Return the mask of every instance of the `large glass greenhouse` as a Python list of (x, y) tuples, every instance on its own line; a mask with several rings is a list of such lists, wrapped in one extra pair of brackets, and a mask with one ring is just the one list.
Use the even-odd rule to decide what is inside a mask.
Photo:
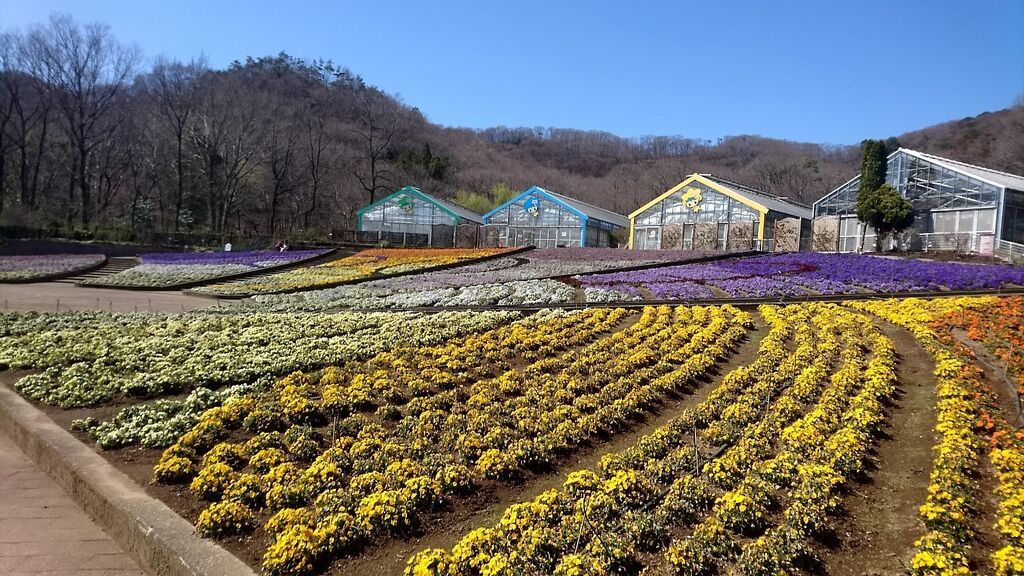
[(480, 237), (481, 215), (464, 208), (429, 195), (412, 186), (407, 186), (357, 211), (357, 228), (363, 241), (386, 242), (392, 245), (450, 247), (477, 247)]
[(630, 214), (630, 247), (634, 249), (760, 250), (773, 251), (796, 251), (805, 248), (810, 236), (811, 214), (809, 207), (707, 174), (694, 174)]
[(492, 246), (514, 247), (531, 245), (540, 248), (567, 247), (611, 247), (617, 245), (614, 236), (617, 231), (625, 231), (629, 221), (625, 216), (533, 186), (483, 216), (485, 245)]
[[(887, 182), (896, 188), (914, 207), (915, 219), (912, 229), (907, 232), (904, 239), (908, 248), (915, 250), (946, 250), (991, 254), (997, 251), (1019, 255), (1024, 249), (1024, 177), (1005, 173), (907, 149), (901, 148), (887, 156)], [(814, 249), (848, 252), (857, 250), (861, 232), (855, 213), (859, 174), (814, 204)], [(874, 229), (865, 230), (864, 248), (869, 251), (875, 244)]]

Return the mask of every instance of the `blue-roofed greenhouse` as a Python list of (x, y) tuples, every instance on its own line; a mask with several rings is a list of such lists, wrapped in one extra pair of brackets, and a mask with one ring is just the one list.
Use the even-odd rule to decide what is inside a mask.
[(483, 245), (508, 247), (533, 246), (540, 248), (567, 247), (614, 247), (628, 228), (629, 220), (625, 216), (537, 187), (533, 186), (483, 216)]

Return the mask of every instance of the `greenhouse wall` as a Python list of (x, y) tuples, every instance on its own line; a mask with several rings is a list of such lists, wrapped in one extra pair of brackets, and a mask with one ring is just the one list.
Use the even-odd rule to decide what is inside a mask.
[(532, 188), (484, 216), (483, 243), (488, 246), (501, 246), (514, 247), (531, 245), (540, 248), (567, 247), (608, 247), (614, 245), (613, 232), (621, 227), (587, 215), (555, 199), (539, 189)]
[[(970, 171), (984, 172), (988, 170), (967, 165), (961, 170), (958, 163), (900, 148), (888, 156), (886, 181), (900, 192), (902, 197), (909, 200), (915, 211), (913, 227), (900, 235), (899, 244), (913, 250), (942, 250), (976, 252), (986, 252), (996, 236), (1009, 242), (1024, 243), (1024, 195), (986, 180)], [(815, 203), (814, 245), (819, 248), (832, 244), (830, 236), (835, 235), (834, 249), (843, 252), (857, 251), (863, 233), (865, 250), (874, 250), (876, 237), (873, 229), (862, 230), (864, 225), (855, 216), (859, 176), (852, 179)]]
[[(748, 198), (754, 193), (734, 190), (706, 175), (694, 175), (631, 214), (631, 247), (638, 250), (649, 249), (738, 250), (773, 249), (774, 224), (777, 219), (794, 215), (768, 209), (760, 202), (769, 202), (786, 210), (787, 204), (778, 199), (760, 195), (754, 199)], [(796, 247), (800, 245), (800, 227), (799, 222), (796, 226)], [(799, 213), (810, 215), (806, 208), (793, 207)]]
[(407, 187), (357, 212), (360, 237), (366, 241), (407, 246), (462, 247), (477, 247), (480, 237), (479, 224), (457, 215), (437, 201), (413, 188)]

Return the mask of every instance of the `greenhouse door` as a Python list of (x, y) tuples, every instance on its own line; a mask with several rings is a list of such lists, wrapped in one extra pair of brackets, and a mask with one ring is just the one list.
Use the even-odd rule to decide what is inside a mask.
[(638, 249), (647, 250), (655, 250), (661, 248), (661, 231), (660, 227), (639, 228), (639, 237), (641, 241), (641, 245)]

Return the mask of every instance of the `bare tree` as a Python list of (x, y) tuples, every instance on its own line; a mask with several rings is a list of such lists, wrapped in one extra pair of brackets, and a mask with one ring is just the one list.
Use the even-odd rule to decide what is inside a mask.
[(159, 58), (156, 62), (152, 71), (145, 80), (149, 91), (155, 99), (157, 108), (165, 126), (174, 137), (175, 159), (174, 231), (178, 233), (185, 194), (185, 180), (184, 175), (186, 134), (189, 123), (199, 99), (199, 78), (209, 69), (203, 59), (194, 59), (186, 63)]
[(239, 194), (261, 161), (263, 151), (261, 117), (259, 113), (264, 107), (260, 105), (258, 95), (244, 82), (229, 76), (209, 76), (195, 115), (195, 121), (190, 124), (189, 136), (196, 164), (203, 176), (207, 199), (207, 221), (212, 232), (226, 235), (228, 221)]
[(281, 202), (291, 195), (298, 183), (295, 173), (295, 165), (298, 160), (300, 134), (294, 129), (295, 119), (285, 114), (280, 106), (278, 109), (270, 114), (266, 156), (271, 182), (268, 196), (268, 229), (271, 236), (276, 233)]
[(308, 205), (303, 212), (303, 229), (310, 228), (312, 220), (318, 209), (318, 202), (322, 185), (333, 164), (339, 160), (338, 154), (334, 153), (329, 132), (329, 112), (333, 102), (332, 91), (325, 88), (316, 91), (311, 101), (302, 114), (302, 152), (307, 174)]
[(8, 179), (6, 172), (10, 155), (16, 156), (17, 177), (11, 179), (18, 189), (17, 202), (27, 209), (35, 209), (42, 162), (48, 143), (48, 130), (50, 122), (50, 113), (46, 99), (42, 97), (39, 81), (26, 72), (23, 37), (15, 33), (0, 34), (0, 210), (2, 210), (7, 191)]
[(389, 191), (394, 186), (393, 175), (386, 158), (393, 140), (398, 131), (398, 123), (393, 104), (387, 96), (374, 89), (366, 89), (361, 91), (358, 98), (356, 124), (349, 131), (354, 137), (357, 154), (352, 167), (352, 173), (369, 197), (369, 204), (373, 203), (378, 192)]
[(32, 74), (40, 80), (61, 121), (61, 127), (75, 155), (75, 178), (81, 201), (80, 221), (83, 226), (91, 225), (93, 211), (91, 157), (93, 151), (116, 131), (117, 125), (112, 109), (116, 106), (121, 92), (136, 71), (140, 58), (137, 48), (123, 45), (114, 39), (106, 25), (95, 23), (81, 27), (68, 15), (54, 14), (48, 24), (36, 26), (26, 36), (27, 65)]
[(130, 122), (124, 126), (125, 138), (125, 153), (128, 187), (131, 199), (129, 203), (127, 217), (129, 229), (134, 232), (144, 223), (148, 223), (151, 217), (149, 202), (158, 185), (159, 175), (156, 165), (157, 159), (161, 157), (157, 138), (153, 137), (154, 130), (150, 130), (152, 115), (147, 116), (142, 113), (132, 114)]

